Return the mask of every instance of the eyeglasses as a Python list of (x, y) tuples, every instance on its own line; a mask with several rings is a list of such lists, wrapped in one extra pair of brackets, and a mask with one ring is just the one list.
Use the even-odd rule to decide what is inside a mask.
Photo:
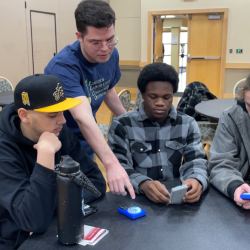
[[(117, 36), (114, 36), (114, 37), (110, 39), (107, 41), (106, 42), (107, 47), (110, 49), (111, 49), (115, 46), (116, 46), (119, 40)], [(92, 41), (94, 42), (89, 42), (91, 43), (91, 47), (92, 49), (97, 51), (101, 49), (103, 45), (103, 41)]]

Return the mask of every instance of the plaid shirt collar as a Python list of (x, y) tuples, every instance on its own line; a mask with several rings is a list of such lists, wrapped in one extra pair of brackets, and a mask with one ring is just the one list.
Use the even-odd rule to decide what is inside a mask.
[[(145, 112), (144, 107), (144, 102), (142, 102), (139, 107), (139, 110), (138, 121), (141, 122), (147, 119), (151, 120), (147, 115)], [(170, 117), (170, 119), (176, 120), (177, 116), (177, 112), (173, 104), (172, 104), (169, 114), (167, 118)]]

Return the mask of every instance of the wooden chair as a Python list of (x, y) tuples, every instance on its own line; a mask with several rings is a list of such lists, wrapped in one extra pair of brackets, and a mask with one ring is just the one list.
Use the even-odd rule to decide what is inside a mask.
[[(126, 111), (128, 111), (130, 106), (131, 99), (131, 95), (129, 91), (130, 90), (124, 89), (118, 93), (118, 96), (122, 104)], [(114, 118), (114, 114), (112, 112), (111, 114), (108, 126), (105, 124), (99, 124), (98, 122), (98, 127), (99, 127), (103, 135), (106, 140), (108, 139), (108, 131), (111, 124)]]
[(239, 80), (235, 85), (233, 90), (233, 94), (235, 98), (242, 84), (245, 82), (246, 78)]

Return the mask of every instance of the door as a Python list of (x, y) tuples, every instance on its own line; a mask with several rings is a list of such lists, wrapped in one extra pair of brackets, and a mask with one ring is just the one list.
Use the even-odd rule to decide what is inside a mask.
[(217, 19), (209, 20), (208, 15), (204, 14), (195, 14), (189, 15), (188, 32), (188, 49), (187, 72), (187, 84), (188, 84), (194, 81), (199, 81), (205, 84), (208, 88), (215, 96), (219, 97), (220, 91), (220, 77), (221, 67), (222, 45), (223, 21), (223, 14), (220, 14), (221, 18)]
[(55, 14), (53, 13), (40, 12), (36, 11), (30, 11), (31, 25), (31, 38), (32, 56), (33, 70), (33, 74), (39, 73), (43, 73), (46, 66), (51, 59), (57, 52), (56, 26), (56, 21)]
[(154, 31), (153, 48), (153, 54), (154, 54), (153, 58), (153, 62), (163, 62), (163, 56), (164, 58), (163, 49), (162, 37), (163, 29), (163, 19), (160, 18), (160, 16), (155, 16), (157, 17), (154, 17)]

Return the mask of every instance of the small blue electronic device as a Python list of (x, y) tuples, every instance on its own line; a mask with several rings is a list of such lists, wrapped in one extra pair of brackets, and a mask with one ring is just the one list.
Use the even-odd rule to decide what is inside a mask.
[(136, 219), (138, 218), (146, 215), (146, 211), (140, 208), (141, 207), (133, 206), (122, 206), (118, 207), (118, 212), (119, 212), (132, 219)]
[(244, 193), (240, 195), (241, 200), (242, 199), (245, 199), (250, 200), (250, 193)]

